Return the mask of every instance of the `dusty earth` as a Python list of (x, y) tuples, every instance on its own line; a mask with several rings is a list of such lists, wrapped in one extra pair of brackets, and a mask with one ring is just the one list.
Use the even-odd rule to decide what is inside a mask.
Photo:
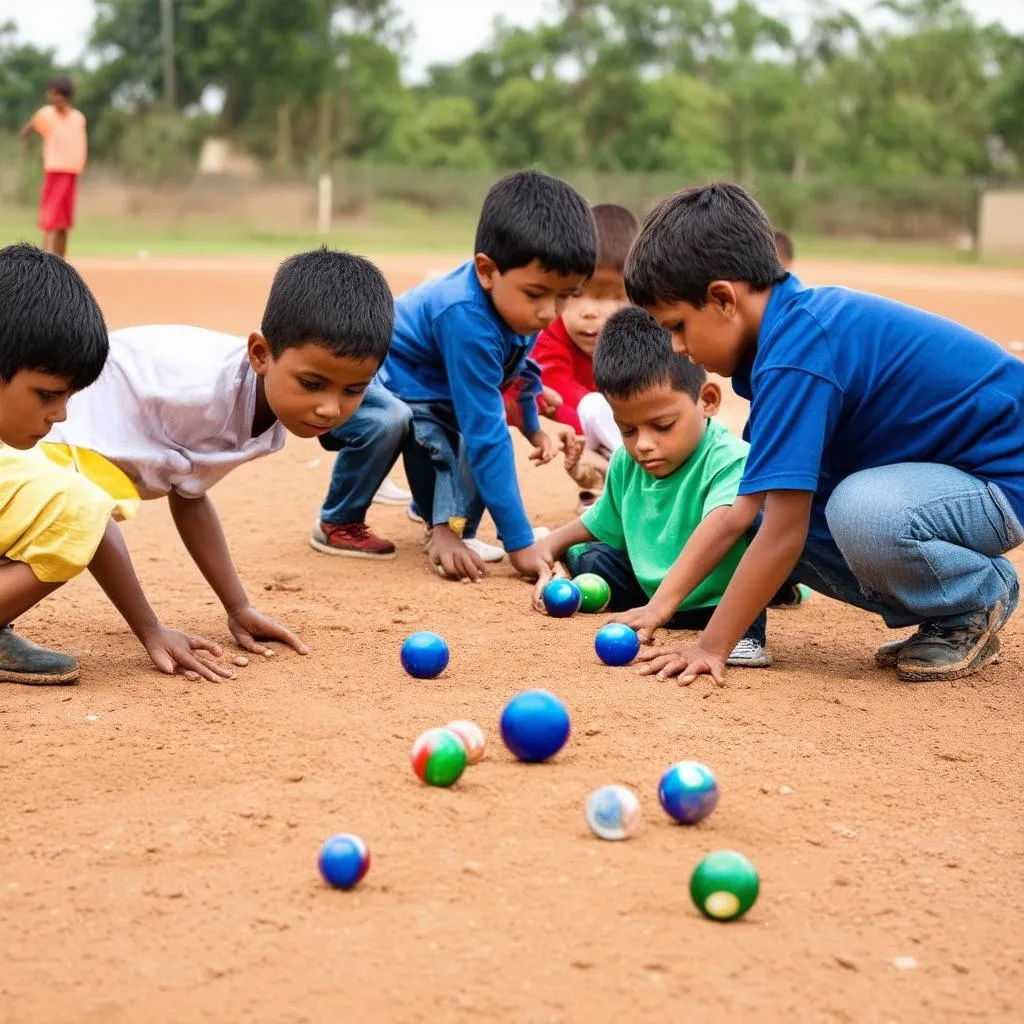
[[(1023, 631), (1019, 614), (1005, 632), (1003, 662), (961, 683), (908, 687), (873, 666), (872, 648), (888, 637), (880, 622), (819, 597), (805, 610), (771, 615), (772, 671), (732, 673), (725, 689), (702, 682), (687, 690), (598, 665), (591, 650), (595, 618), (549, 621), (528, 610), (529, 589), (502, 567), (478, 587), (441, 582), (423, 563), (417, 530), (400, 509), (373, 509), (372, 523), (401, 544), (397, 561), (377, 565), (316, 555), (305, 544), (331, 465), (315, 443), (294, 441), (280, 455), (241, 469), (214, 491), (241, 572), (258, 606), (297, 628), (314, 649), (307, 659), (283, 652), (218, 686), (159, 676), (90, 579), (76, 581), (19, 624), (27, 635), (80, 654), (85, 674), (76, 688), (0, 690), (0, 761), (4, 796), (0, 835), (0, 1022), (254, 1021), (759, 1022), (1007, 1021), (1024, 1019), (1024, 819), (1021, 796)], [(257, 324), (273, 267), (265, 263), (80, 262), (114, 325), (180, 320), (243, 333)], [(874, 289), (963, 320), (1003, 342), (1024, 337), (1024, 274), (1008, 271), (932, 270), (818, 263), (800, 267), (805, 279)], [(125, 530), (147, 591), (167, 623), (228, 640), (223, 614), (176, 539), (166, 508), (154, 502)], [(501, 706), (519, 688), (552, 688), (573, 714), (573, 738), (553, 764), (514, 764), (495, 734)], [(744, 921), (723, 926), (700, 919), (686, 895), (689, 872), (703, 853), (720, 847), (745, 851), (762, 873), (762, 898)], [(455, 717), (476, 718), (492, 739), (487, 758), (450, 791), (425, 789), (410, 772), (407, 753), (417, 733)], [(701, 759), (715, 770), (724, 793), (718, 810), (696, 829), (670, 825), (654, 796), (661, 771), (676, 759)], [(588, 835), (580, 809), (588, 792), (607, 781), (635, 786), (647, 814), (641, 834), (629, 843), (605, 844)], [(374, 868), (357, 891), (332, 892), (319, 881), (314, 863), (322, 839), (340, 830), (360, 833), (373, 848)], [(413, 682), (398, 667), (399, 641), (417, 627), (443, 632), (454, 652), (448, 673), (435, 682)], [(522, 467), (523, 486), (536, 522), (555, 526), (573, 514), (574, 491), (557, 467)], [(419, 280), (437, 260), (387, 257), (380, 260), (397, 291)], [(724, 418), (738, 428), (744, 409), (733, 398)]]

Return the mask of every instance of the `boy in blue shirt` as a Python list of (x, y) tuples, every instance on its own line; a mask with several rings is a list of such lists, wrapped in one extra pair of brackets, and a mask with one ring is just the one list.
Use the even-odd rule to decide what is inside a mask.
[[(743, 474), (747, 445), (713, 419), (721, 402), (721, 390), (696, 363), (672, 351), (668, 336), (644, 310), (629, 306), (612, 315), (601, 332), (593, 360), (594, 383), (610, 405), (623, 445), (612, 455), (601, 497), (582, 516), (538, 543), (550, 561), (563, 560), (572, 576), (595, 572), (608, 582), (611, 592), (608, 608), (616, 613), (663, 602), (662, 586), (687, 539), (701, 523), (727, 516)], [(709, 620), (747, 546), (747, 537), (740, 537), (709, 576), (679, 602), (667, 608), (663, 623), (672, 629), (702, 630)], [(729, 656), (728, 665), (765, 668), (772, 663), (765, 649), (766, 620), (763, 610)], [(534, 592), (534, 609), (544, 611), (543, 590), (553, 573), (542, 572)]]
[(657, 649), (643, 654), (645, 672), (691, 680), (706, 672), (721, 681), (729, 651), (782, 584), (791, 577), (841, 601), (881, 615), (890, 628), (919, 626), (914, 635), (879, 648), (875, 660), (906, 681), (949, 680), (968, 675), (994, 660), (1000, 649), (998, 634), (1017, 604), (1019, 580), (1004, 554), (1024, 541), (1024, 364), (964, 326), (885, 299), (838, 288), (807, 288), (781, 268), (769, 220), (755, 201), (738, 185), (711, 184), (672, 194), (650, 215), (631, 252), (625, 272), (628, 294), (672, 334), (674, 347), (710, 370), (732, 378), (736, 392), (752, 401), (746, 431), (751, 447), (738, 497), (728, 516), (701, 524), (673, 568), (670, 598), (690, 593), (764, 512), (756, 535), (698, 645)]
[[(490, 513), (514, 568), (532, 579), (544, 568), (519, 491), (501, 388), (523, 375), (523, 434), (536, 446), (532, 457), (543, 462), (554, 455), (554, 444), (541, 428), (535, 400), (540, 393), (539, 375), (526, 362), (535, 335), (557, 318), (566, 299), (577, 292), (595, 268), (596, 228), (587, 202), (567, 183), (534, 170), (510, 174), (493, 185), (484, 202), (476, 234), (474, 257), (446, 276), (420, 285), (396, 300), (393, 341), (379, 379), (412, 413), (407, 439), (397, 428), (364, 448), (362, 492), (373, 494), (401, 447), (415, 507), (429, 525), (428, 556), (448, 577), (478, 579), (483, 573), (483, 562), (462, 540), (472, 538), (485, 507)], [(334, 554), (336, 529), (323, 518), (313, 536), (314, 548)], [(353, 452), (346, 456), (347, 471), (357, 477)], [(348, 535), (340, 534), (339, 544), (349, 545)]]

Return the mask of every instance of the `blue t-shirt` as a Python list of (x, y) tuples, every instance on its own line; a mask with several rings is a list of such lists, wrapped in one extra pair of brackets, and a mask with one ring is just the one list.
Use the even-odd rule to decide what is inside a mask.
[[(477, 278), (473, 261), (468, 261), (445, 277), (422, 284), (395, 300), (395, 324), (391, 348), (381, 371), (381, 381), (403, 401), (442, 401), (452, 403), (478, 490), (492, 516), (507, 550), (519, 550), (533, 544), (533, 532), (518, 489), (512, 442), (507, 428), (501, 388), (523, 372), (534, 338), (517, 335), (504, 323)], [(541, 393), (539, 374), (526, 371), (523, 392), (524, 432), (531, 434), (540, 427), (535, 399)]]
[(1019, 519), (1024, 523), (1024, 363), (983, 337), (954, 322), (890, 300), (837, 287), (805, 288), (792, 274), (774, 288), (763, 317), (753, 365), (739, 369), (732, 380), (737, 393), (752, 400), (745, 436), (752, 444), (739, 494), (785, 489), (815, 492), (815, 506), (820, 508), (841, 480), (860, 470), (906, 462), (936, 463), (951, 466), (1000, 487)]

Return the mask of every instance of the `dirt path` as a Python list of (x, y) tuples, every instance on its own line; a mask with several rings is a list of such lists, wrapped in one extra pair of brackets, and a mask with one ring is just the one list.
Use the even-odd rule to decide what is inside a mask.
[[(418, 531), (400, 509), (373, 510), (372, 523), (401, 544), (398, 560), (381, 566), (315, 555), (305, 544), (331, 465), (315, 443), (294, 441), (279, 455), (242, 469), (213, 492), (244, 579), (261, 608), (298, 628), (315, 649), (307, 660), (284, 653), (217, 687), (157, 676), (91, 580), (79, 580), (20, 623), (27, 635), (80, 653), (86, 673), (76, 689), (0, 688), (0, 762), (5, 796), (0, 835), (0, 1022), (227, 1021), (733, 1022), (1013, 1021), (1024, 1017), (1021, 755), (1024, 619), (1007, 628), (1003, 662), (962, 683), (907, 688), (872, 666), (872, 648), (887, 636), (879, 622), (819, 597), (803, 612), (771, 614), (769, 641), (778, 661), (773, 672), (734, 672), (726, 689), (701, 684), (686, 690), (596, 665), (591, 645), (595, 619), (546, 620), (528, 611), (528, 589), (501, 567), (479, 588), (440, 582), (422, 562)], [(146, 321), (186, 321), (242, 333), (258, 324), (272, 265), (82, 261), (113, 326)], [(961, 319), (1003, 341), (1024, 337), (1024, 274), (1010, 272), (893, 268), (815, 263), (802, 268), (806, 278), (875, 289)], [(223, 614), (177, 542), (166, 508), (154, 502), (125, 530), (148, 592), (167, 622), (227, 640)], [(498, 743), (495, 724), (505, 699), (530, 685), (556, 690), (571, 709), (575, 733), (555, 764), (514, 764)], [(719, 847), (745, 851), (762, 872), (762, 899), (744, 922), (718, 926), (698, 918), (686, 895), (689, 871), (703, 853)], [(477, 719), (492, 739), (488, 758), (450, 792), (424, 789), (408, 770), (408, 749), (420, 730), (458, 716)], [(695, 830), (671, 826), (658, 808), (654, 789), (665, 766), (686, 757), (707, 762), (724, 792), (719, 810)], [(608, 781), (635, 786), (645, 806), (645, 828), (633, 842), (607, 845), (589, 837), (580, 812), (587, 793)], [(374, 869), (351, 894), (325, 891), (314, 870), (319, 842), (336, 831), (357, 831), (373, 847)], [(398, 667), (398, 643), (416, 627), (443, 632), (454, 655), (440, 681), (413, 682)], [(535, 521), (555, 526), (573, 514), (574, 492), (557, 468), (521, 467)], [(396, 291), (418, 281), (433, 260), (382, 258)], [(744, 412), (733, 399), (724, 418), (735, 428)], [(915, 970), (894, 967), (898, 957), (914, 957)]]

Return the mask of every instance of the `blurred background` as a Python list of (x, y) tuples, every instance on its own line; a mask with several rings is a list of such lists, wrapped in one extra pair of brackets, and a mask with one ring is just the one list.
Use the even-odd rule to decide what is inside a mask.
[(91, 163), (82, 184), (74, 253), (279, 252), (321, 235), (356, 249), (466, 252), (484, 190), (501, 171), (535, 165), (572, 180), (591, 200), (624, 202), (641, 214), (665, 192), (711, 176), (738, 180), (753, 188), (779, 228), (795, 233), (799, 255), (902, 256), (915, 260), (1024, 262), (1024, 4), (1018, 0), (920, 0), (828, 4), (804, 0), (79, 0), (0, 0), (0, 237), (32, 237), (41, 171), (36, 141), (23, 148), (15, 133), (43, 100), (45, 81), (57, 71), (71, 74), (90, 127)]

